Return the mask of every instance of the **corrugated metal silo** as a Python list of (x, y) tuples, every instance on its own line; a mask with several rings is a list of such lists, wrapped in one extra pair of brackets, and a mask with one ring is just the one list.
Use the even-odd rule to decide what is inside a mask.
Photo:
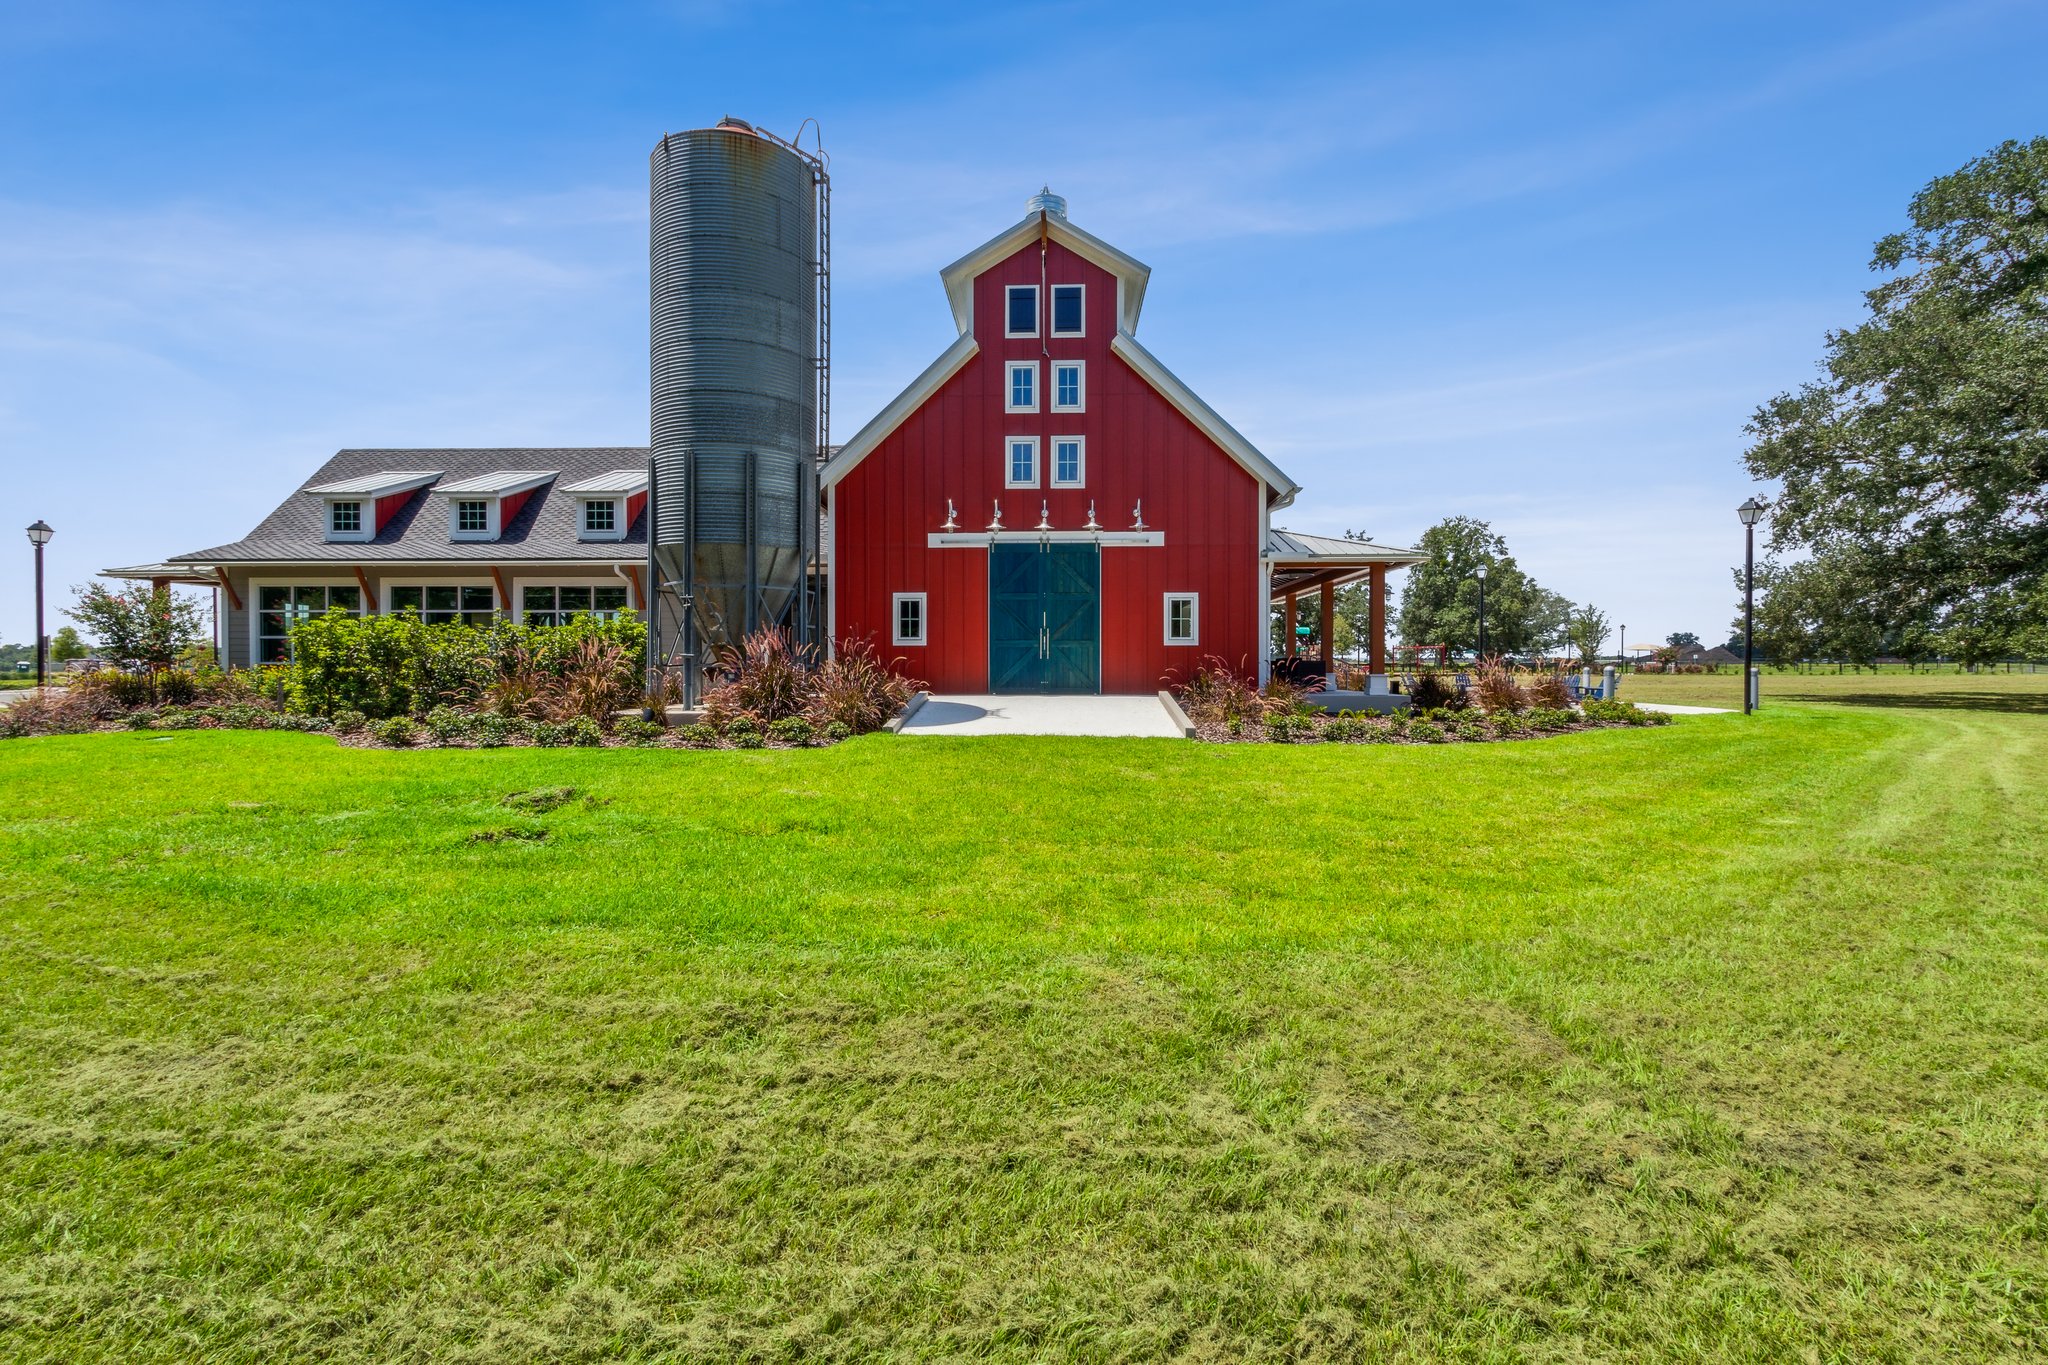
[(681, 674), (688, 702), (695, 702), (698, 676), (719, 648), (764, 625), (787, 625), (805, 644), (814, 641), (816, 621), (808, 581), (817, 536), (817, 461), (822, 441), (821, 214), (824, 186), (823, 162), (735, 120), (716, 127), (666, 135), (651, 155), (651, 561), (656, 583), (650, 658)]

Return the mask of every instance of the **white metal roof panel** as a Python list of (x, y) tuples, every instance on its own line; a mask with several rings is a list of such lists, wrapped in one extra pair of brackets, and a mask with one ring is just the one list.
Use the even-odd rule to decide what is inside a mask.
[(460, 479), (440, 485), (434, 490), (438, 493), (456, 495), (509, 496), (555, 479), (559, 471), (529, 471), (499, 471)]
[(367, 497), (379, 497), (421, 486), (432, 482), (441, 476), (441, 470), (429, 471), (380, 471), (338, 481), (305, 487), (304, 493), (322, 495), (359, 495)]

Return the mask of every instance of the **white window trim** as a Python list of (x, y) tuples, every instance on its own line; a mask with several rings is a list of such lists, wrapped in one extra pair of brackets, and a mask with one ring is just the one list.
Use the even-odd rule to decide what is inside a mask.
[[(1037, 436), (1010, 435), (1003, 438), (1002, 452), (1004, 483), (1005, 489), (1036, 488), (1041, 486), (1040, 471), (1040, 442)], [(1031, 478), (1027, 481), (1017, 481), (1012, 478), (1012, 447), (1019, 444), (1027, 444), (1032, 451), (1031, 464)]]
[[(1005, 336), (1011, 338), (1037, 338), (1040, 333), (1039, 321), (1043, 314), (1045, 300), (1039, 296), (1039, 286), (1035, 284), (1005, 286), (1003, 305), (1004, 312)], [(1010, 300), (1013, 293), (1020, 290), (1028, 290), (1034, 295), (1033, 326), (1029, 331), (1015, 331), (1009, 329), (1011, 311)]]
[(246, 583), (247, 645), (248, 664), (253, 667), (260, 665), (260, 589), (267, 587), (357, 587), (361, 598), (359, 581), (353, 576), (340, 577), (310, 574), (285, 577), (253, 577)]
[[(1087, 467), (1085, 437), (1078, 435), (1056, 435), (1051, 438), (1050, 457), (1047, 470), (1050, 486), (1054, 488), (1082, 488), (1086, 486)], [(1062, 480), (1059, 476), (1059, 448), (1061, 443), (1072, 442), (1077, 448), (1077, 466), (1076, 477), (1071, 480)]]
[[(579, 497), (576, 514), (576, 521), (578, 540), (586, 542), (617, 542), (626, 539), (625, 498), (614, 496)], [(613, 508), (614, 529), (610, 531), (591, 531), (586, 528), (587, 508), (593, 504), (610, 504)]]
[[(1049, 335), (1054, 338), (1076, 338), (1085, 337), (1087, 308), (1086, 299), (1087, 287), (1085, 283), (1050, 285), (1051, 293), (1046, 311), (1046, 323)], [(1057, 298), (1057, 290), (1072, 288), (1081, 290), (1081, 328), (1074, 331), (1059, 331), (1055, 323), (1055, 313), (1052, 300)]]
[[(326, 531), (325, 540), (331, 543), (364, 543), (374, 540), (377, 530), (376, 499), (364, 496), (340, 495), (323, 499), (323, 523)], [(334, 512), (337, 504), (356, 504), (360, 510), (360, 530), (352, 532), (339, 532), (334, 529)]]
[[(1163, 643), (1169, 647), (1185, 647), (1198, 646), (1200, 641), (1200, 617), (1199, 594), (1188, 592), (1168, 592), (1163, 597)], [(1173, 633), (1173, 608), (1176, 602), (1185, 601), (1190, 604), (1189, 618), (1190, 634), (1188, 638), (1176, 639)]]
[[(448, 508), (449, 536), (452, 542), (473, 542), (496, 541), (500, 533), (500, 498), (486, 495), (452, 495), (447, 498)], [(480, 531), (459, 529), (459, 506), (466, 502), (481, 502), (485, 504), (486, 516), (486, 528)]]
[(380, 574), (378, 588), (381, 614), (391, 614), (394, 609), (391, 604), (392, 593), (398, 587), (481, 587), (491, 589), (495, 611), (506, 615), (509, 611), (508, 605), (500, 598), (494, 582), (488, 578), (432, 576), (416, 576), (400, 572), (396, 574)]
[[(1041, 368), (1038, 362), (1034, 361), (1009, 361), (1004, 364), (1004, 409), (1006, 413), (1036, 413), (1040, 407)], [(1014, 391), (1013, 375), (1017, 371), (1027, 369), (1032, 372), (1032, 402), (1027, 405), (1017, 405), (1012, 402)]]
[[(1079, 413), (1085, 411), (1087, 387), (1085, 361), (1079, 360), (1056, 360), (1051, 363), (1049, 378), (1051, 385), (1047, 393), (1048, 410), (1055, 413)], [(1058, 401), (1058, 374), (1062, 368), (1073, 368), (1077, 373), (1078, 402), (1070, 405), (1062, 404)]]
[[(929, 644), (929, 618), (926, 592), (892, 594), (890, 607), (892, 645), (923, 647)], [(919, 635), (915, 638), (905, 638), (901, 631), (901, 604), (906, 601), (915, 601), (918, 605)]]
[[(512, 603), (502, 609), (507, 620), (522, 624), (525, 619), (524, 595), (527, 588), (626, 588), (627, 607), (639, 611), (634, 605), (635, 597), (631, 580), (622, 575), (582, 578), (560, 574), (543, 574), (528, 576), (513, 576), (508, 584), (512, 597)], [(401, 586), (413, 586), (409, 583)]]

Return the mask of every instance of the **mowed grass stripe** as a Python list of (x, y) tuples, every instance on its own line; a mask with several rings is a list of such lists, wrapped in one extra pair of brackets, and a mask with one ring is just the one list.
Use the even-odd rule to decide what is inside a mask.
[[(0, 1026), (0, 1332), (21, 1358), (680, 1359), (2023, 1358), (2043, 1345), (2043, 804), (2048, 726), (2028, 714), (1779, 707), (1764, 715), (1519, 744), (1435, 749), (1235, 748), (1088, 741), (865, 742), (807, 754), (355, 753), (292, 735), (111, 736), (0, 747), (13, 801), (0, 849), (27, 877), (1, 892), (9, 998)], [(562, 785), (579, 799), (539, 815), (501, 806), (506, 793)], [(521, 823), (547, 840), (468, 844), (469, 833)]]

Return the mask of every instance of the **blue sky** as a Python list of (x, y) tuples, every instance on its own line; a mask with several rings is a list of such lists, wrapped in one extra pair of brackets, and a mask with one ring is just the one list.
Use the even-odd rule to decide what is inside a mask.
[[(2028, 3), (1303, 5), (842, 5), (688, 3), (298, 5), (0, 3), (0, 525), (50, 520), (53, 597), (96, 570), (236, 539), (337, 447), (643, 443), (646, 438), (645, 158), (661, 132), (740, 115), (786, 133), (817, 117), (835, 168), (835, 434), (848, 436), (951, 339), (937, 269), (1014, 220), (1041, 182), (1070, 198), (1072, 219), (1154, 266), (1142, 339), (1307, 489), (1286, 524), (1404, 542), (1451, 513), (1489, 519), (1536, 578), (1645, 637), (1683, 628), (1718, 637), (1730, 616), (1743, 420), (1759, 402), (1811, 375), (1826, 330), (1857, 318), (1871, 242), (1898, 225), (1916, 188), (2002, 140), (2048, 132), (2048, 6)], [(30, 635), (27, 543), (0, 552), (0, 639)]]

